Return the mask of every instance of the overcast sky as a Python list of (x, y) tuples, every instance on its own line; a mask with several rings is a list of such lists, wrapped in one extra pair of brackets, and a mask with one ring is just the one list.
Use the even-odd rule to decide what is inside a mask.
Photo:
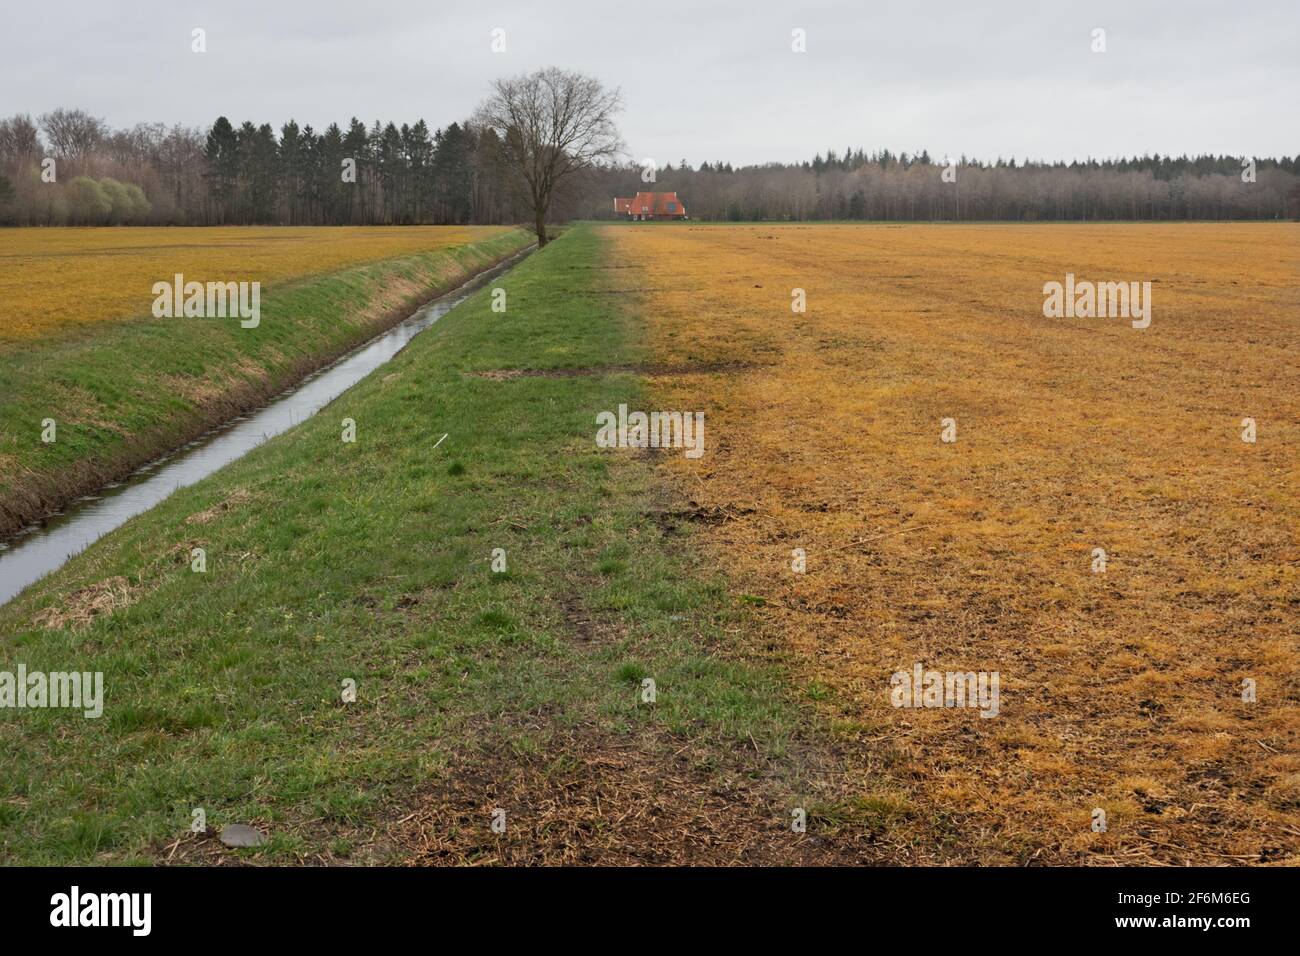
[[(697, 0), (686, 2), (427, 0), (138, 0), (121, 4), (65, 0), (57, 5), (6, 2), (0, 48), (0, 115), (80, 106), (118, 127), (153, 121), (207, 127), (217, 115), (279, 126), (290, 117), (320, 127), (352, 117), (445, 125), (470, 114), (493, 78), (547, 65), (583, 70), (622, 90), (627, 104), (621, 124), (631, 158), (673, 162), (798, 160), (848, 145), (977, 157), (1075, 158), (1158, 153), (1206, 152), (1268, 156), (1300, 153), (1300, 0), (1189, 2), (1025, 2)], [(191, 30), (206, 29), (207, 53), (191, 53)], [(806, 30), (806, 53), (792, 53), (792, 30)], [(1092, 53), (1093, 29), (1105, 29), (1106, 53)], [(492, 30), (505, 32), (506, 52), (491, 52)]]

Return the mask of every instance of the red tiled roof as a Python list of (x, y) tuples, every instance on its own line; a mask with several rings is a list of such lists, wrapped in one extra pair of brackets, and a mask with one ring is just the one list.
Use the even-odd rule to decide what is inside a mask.
[(676, 192), (638, 192), (634, 198), (615, 198), (615, 212), (629, 214), (635, 216), (678, 216), (685, 215), (684, 205), (678, 198)]

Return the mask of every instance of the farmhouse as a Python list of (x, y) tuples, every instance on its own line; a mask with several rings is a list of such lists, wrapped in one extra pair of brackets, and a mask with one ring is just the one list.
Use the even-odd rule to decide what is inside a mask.
[(672, 220), (688, 218), (683, 204), (678, 198), (676, 192), (639, 192), (632, 198), (615, 197), (614, 202), (615, 214), (622, 214), (633, 220)]

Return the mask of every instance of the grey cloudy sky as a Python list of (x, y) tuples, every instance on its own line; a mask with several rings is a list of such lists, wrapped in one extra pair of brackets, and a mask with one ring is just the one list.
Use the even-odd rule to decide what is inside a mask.
[[(468, 116), (495, 77), (547, 65), (583, 70), (624, 91), (622, 127), (631, 157), (677, 162), (795, 160), (848, 145), (980, 157), (1078, 158), (1150, 153), (1300, 154), (1296, 108), (1300, 95), (1300, 0), (1229, 2), (948, 2), (782, 2), (771, 0), (636, 3), (551, 0), (500, 3), (457, 0), (211, 0), (141, 0), (117, 4), (64, 0), (56, 11), (40, 3), (6, 3), (4, 36), (0, 38), (0, 115), (79, 106), (120, 127), (151, 120), (205, 127), (218, 115), (279, 125), (290, 117), (318, 127), (351, 117), (444, 124)], [(192, 28), (207, 30), (207, 53), (190, 52)], [(791, 30), (806, 30), (807, 53), (791, 52)], [(1105, 28), (1107, 52), (1091, 52), (1091, 30)], [(506, 53), (490, 52), (492, 29), (505, 30)]]

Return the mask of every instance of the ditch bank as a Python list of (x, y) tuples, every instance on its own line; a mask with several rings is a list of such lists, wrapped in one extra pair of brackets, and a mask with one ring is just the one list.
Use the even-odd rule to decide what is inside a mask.
[(344, 392), (390, 360), (421, 333), (478, 290), (500, 278), (533, 250), (529, 247), (416, 310), (414, 314), (308, 377), (253, 413), (237, 417), (169, 455), (137, 469), (130, 478), (75, 501), (64, 511), (0, 547), (0, 606), (128, 520), (156, 506), (179, 489), (195, 483), (241, 457), (273, 437), (309, 419)]
[[(242, 330), (236, 320), (183, 319), (145, 320), (102, 325), (83, 339), (53, 342), (0, 355), (10, 366), (12, 393), (0, 397), (0, 431), (19, 436), (14, 454), (0, 454), (0, 543), (61, 515), (72, 503), (128, 480), (134, 473), (281, 396), (310, 376), (407, 319), (415, 310), (520, 253), (534, 242), (530, 233), (516, 229), (480, 242), (366, 264), (273, 287), (263, 295), (259, 326)], [(54, 442), (42, 441), (46, 420), (55, 422)]]

